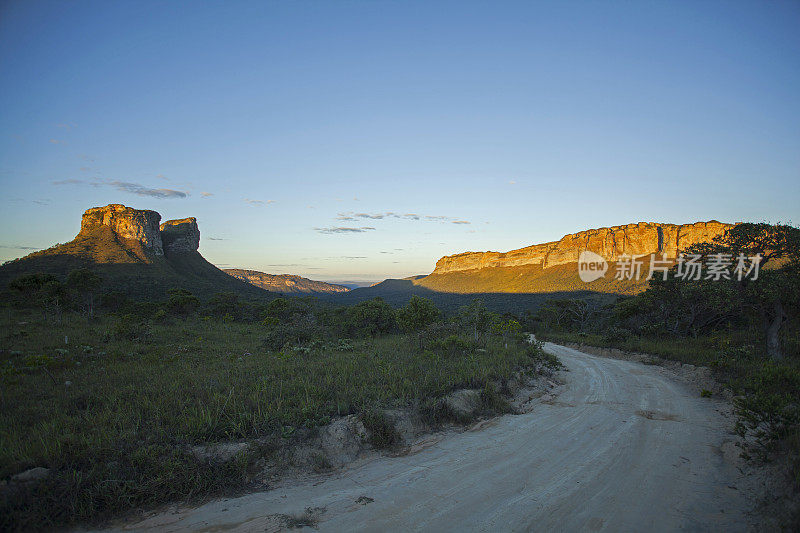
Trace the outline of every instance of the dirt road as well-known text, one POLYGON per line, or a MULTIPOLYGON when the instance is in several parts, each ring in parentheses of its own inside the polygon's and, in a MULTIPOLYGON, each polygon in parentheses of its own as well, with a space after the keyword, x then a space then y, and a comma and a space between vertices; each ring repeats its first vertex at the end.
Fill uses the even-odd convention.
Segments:
POLYGON ((272 531, 289 525, 315 524, 320 531, 669 531, 743 530, 749 502, 736 485, 740 481, 735 467, 725 461, 719 447, 733 437, 728 433, 732 422, 719 414, 717 400, 700 398, 698 391, 670 379, 653 366, 591 356, 566 347, 549 344, 545 348, 558 356, 567 367, 563 392, 551 402, 538 404, 529 414, 502 417, 480 430, 453 434, 414 454, 397 458, 377 457, 327 477, 233 499, 216 501, 197 508, 158 515, 136 525, 135 529, 214 531, 272 531))

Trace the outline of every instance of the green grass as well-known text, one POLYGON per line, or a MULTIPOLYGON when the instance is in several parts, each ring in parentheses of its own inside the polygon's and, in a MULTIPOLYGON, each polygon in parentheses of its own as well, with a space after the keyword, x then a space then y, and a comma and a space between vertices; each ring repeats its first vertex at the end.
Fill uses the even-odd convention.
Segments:
POLYGON ((760 356, 750 333, 745 331, 720 333, 711 336, 691 337, 651 337, 632 335, 627 335, 620 338, 606 334, 563 331, 544 331, 536 333, 538 339, 559 343, 575 343, 598 347, 614 348, 630 352, 636 352, 654 355, 687 364, 707 366, 717 366, 725 359, 731 359, 730 355, 736 350, 738 356, 747 358, 760 356))
POLYGON ((5 310, 0 322, 0 478, 4 479, 32 467, 48 467, 52 474, 41 483, 13 484, 13 490, 0 491, 0 529, 29 529, 106 519, 135 508, 229 492, 247 487, 263 457, 252 451, 226 463, 198 461, 189 451, 193 445, 286 434, 301 426, 312 427, 328 423, 335 416, 429 401, 458 388, 486 388, 491 381, 504 379, 532 362, 531 347, 490 338, 481 350, 450 356, 420 349, 417 336, 391 335, 369 340, 319 341, 300 349, 266 350, 264 325, 197 319, 159 324, 103 317, 90 325, 78 315, 67 315, 61 325, 42 324, 40 314, 5 310))

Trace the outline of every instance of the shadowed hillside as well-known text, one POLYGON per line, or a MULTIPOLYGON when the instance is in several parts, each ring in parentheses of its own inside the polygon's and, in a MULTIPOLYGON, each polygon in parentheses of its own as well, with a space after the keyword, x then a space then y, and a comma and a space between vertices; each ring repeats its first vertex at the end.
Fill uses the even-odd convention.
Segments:
POLYGON ((346 293, 322 295, 317 295, 321 299, 331 301, 338 304, 347 305, 374 298, 379 296, 395 308, 407 304, 410 298, 414 295, 430 299, 440 308, 447 312, 454 312, 478 298, 483 300, 489 310, 519 314, 529 310, 534 311, 545 301, 552 298, 582 298, 591 300, 601 304, 615 300, 617 295, 587 290, 563 291, 540 293, 519 293, 483 292, 460 293, 437 291, 415 284, 414 279, 388 279, 373 286, 354 289, 346 293))

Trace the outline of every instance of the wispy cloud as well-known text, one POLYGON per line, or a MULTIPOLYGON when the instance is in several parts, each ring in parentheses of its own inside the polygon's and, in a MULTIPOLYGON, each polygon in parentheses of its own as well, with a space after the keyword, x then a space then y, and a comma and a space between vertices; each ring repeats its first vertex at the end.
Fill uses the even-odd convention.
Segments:
POLYGON ((107 184, 121 191, 142 196, 146 196, 156 198, 184 198, 188 196, 187 192, 172 189, 160 188, 150 188, 137 183, 118 181, 112 181, 107 184))
POLYGON ((76 127, 76 124, 72 123, 60 123, 55 125, 56 128, 64 129, 68 131, 76 127))
POLYGON ((5 249, 21 250, 28 251, 33 251, 40 250, 43 248, 27 246, 15 245, 0 245, 0 248, 5 249))
POLYGON ((142 196, 167 199, 176 198, 184 198, 188 196, 188 192, 173 189, 159 188, 151 188, 137 183, 114 180, 115 181, 104 181, 94 180, 90 181, 79 179, 65 179, 61 180, 56 180, 51 183, 54 185, 90 185, 94 187, 109 186, 121 191, 142 196))
POLYGON ((327 234, 342 234, 361 233, 374 230, 376 229, 373 227, 361 226, 363 227, 339 227, 314 228, 318 233, 327 234))
POLYGON ((386 212, 382 213, 346 212, 339 212, 335 220, 344 221, 369 220, 398 219, 419 221, 420 220, 435 222, 451 222, 459 224, 464 224, 469 222, 452 217, 441 215, 422 215, 415 213, 406 213, 386 212))
POLYGON ((162 180, 169 181, 169 177, 168 179, 165 175, 158 173, 155 177, 162 180))
POLYGON ((275 202, 275 200, 267 200, 267 201, 245 198, 244 197, 244 202, 252 206, 263 206, 271 204, 275 202))

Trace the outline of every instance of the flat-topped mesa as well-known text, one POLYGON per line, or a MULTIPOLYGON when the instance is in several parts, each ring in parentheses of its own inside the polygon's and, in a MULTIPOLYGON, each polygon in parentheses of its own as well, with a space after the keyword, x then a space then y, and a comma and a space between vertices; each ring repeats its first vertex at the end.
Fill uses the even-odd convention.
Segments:
POLYGON ((156 255, 163 255, 163 248, 159 224, 161 217, 159 213, 151 210, 139 210, 119 204, 110 204, 104 207, 97 207, 86 210, 82 217, 80 234, 88 234, 92 229, 102 226, 107 226, 118 236, 124 239, 129 239, 139 241, 145 250, 156 255))
POLYGON ((164 249, 167 254, 176 254, 194 252, 198 250, 200 239, 200 233, 195 217, 189 217, 189 218, 170 220, 160 224, 161 238, 163 242, 164 249))
POLYGON ((712 221, 681 225, 646 222, 589 230, 563 236, 559 241, 535 245, 503 253, 495 252, 469 252, 443 257, 436 264, 434 274, 494 267, 509 267, 527 265, 541 265, 543 269, 558 265, 577 262, 581 251, 588 250, 603 256, 607 261, 616 261, 622 256, 640 256, 652 254, 665 254, 669 258, 675 258, 679 252, 696 243, 711 242, 714 237, 722 234, 734 225, 712 221))

